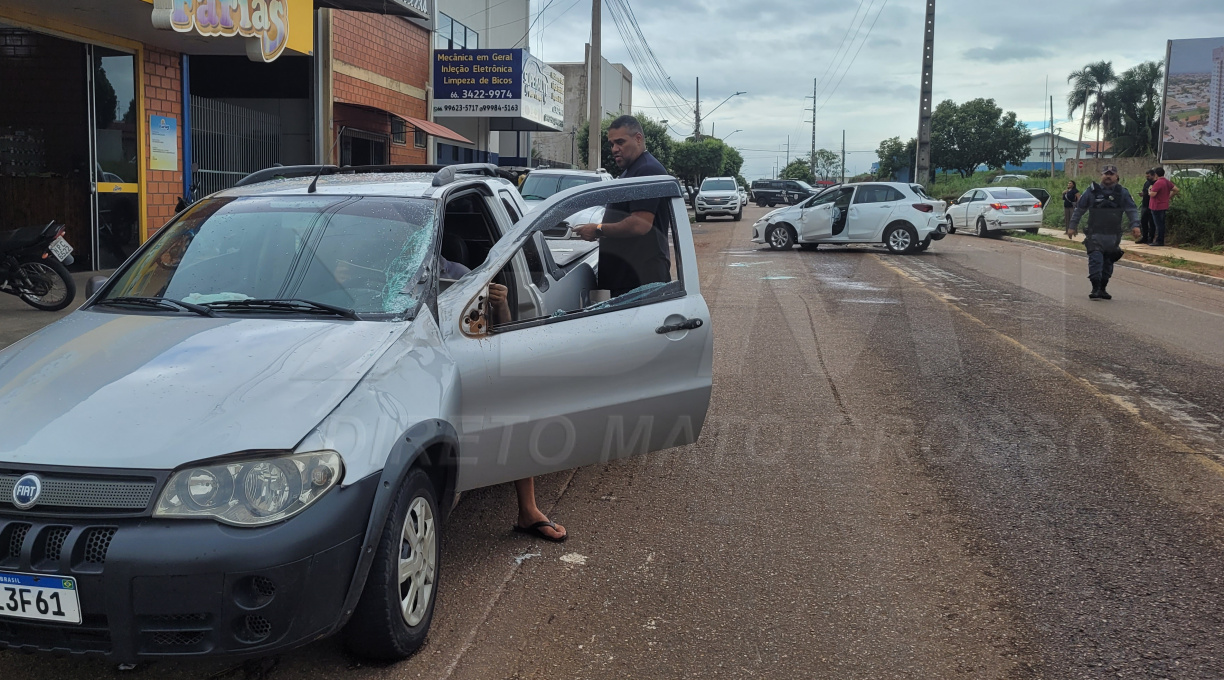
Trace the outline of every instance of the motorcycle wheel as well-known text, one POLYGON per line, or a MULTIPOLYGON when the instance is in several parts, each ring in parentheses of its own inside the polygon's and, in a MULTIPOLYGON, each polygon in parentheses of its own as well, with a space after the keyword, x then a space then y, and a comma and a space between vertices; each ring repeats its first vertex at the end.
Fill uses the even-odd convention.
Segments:
POLYGON ((45 311, 58 311, 67 307, 75 299, 76 288, 75 283, 68 271, 59 261, 49 257, 49 259, 23 263, 18 267, 19 275, 13 283, 20 292, 20 298, 34 308, 45 311))

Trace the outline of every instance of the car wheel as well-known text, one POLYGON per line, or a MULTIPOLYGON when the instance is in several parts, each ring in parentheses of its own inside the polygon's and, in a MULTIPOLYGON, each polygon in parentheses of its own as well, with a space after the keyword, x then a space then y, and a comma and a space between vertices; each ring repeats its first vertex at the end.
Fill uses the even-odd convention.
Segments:
POLYGON ((777 204, 777 202, 775 201, 769 201, 768 203, 768 207, 775 207, 777 204))
POLYGON ((1039 228, 1027 228, 1023 231, 1030 234, 1035 234, 1039 232, 1039 228))
POLYGON ((947 234, 956 234, 956 228, 953 221, 950 216, 947 220, 947 234))
POLYGON ((989 231, 984 217, 979 216, 976 225, 976 234, 978 237, 985 238, 989 237, 989 231))
POLYGON ((707 220, 707 216, 703 214, 699 213, 695 213, 696 218, 696 222, 704 222, 707 220))
POLYGON ((363 592, 352 617, 345 628, 345 644, 351 652, 364 658, 386 661, 400 660, 409 657, 423 645, 432 619, 438 585, 440 548, 437 500, 432 483, 423 469, 414 468, 408 475, 390 509, 363 592))
POLYGON ((900 254, 909 252, 914 249, 918 242, 917 234, 913 227, 906 223, 897 223, 886 229, 884 236, 884 242, 889 251, 895 254, 900 254))
POLYGON ((794 244, 794 238, 789 228, 784 225, 772 225, 767 231, 766 236, 766 240, 772 250, 786 250, 791 248, 794 244))
POLYGON ((810 251, 815 251, 819 249, 819 244, 815 243, 800 243, 799 246, 801 250, 810 251))
POLYGON ((742 220, 743 214, 743 210, 742 208, 733 216, 733 220, 738 222, 742 220))

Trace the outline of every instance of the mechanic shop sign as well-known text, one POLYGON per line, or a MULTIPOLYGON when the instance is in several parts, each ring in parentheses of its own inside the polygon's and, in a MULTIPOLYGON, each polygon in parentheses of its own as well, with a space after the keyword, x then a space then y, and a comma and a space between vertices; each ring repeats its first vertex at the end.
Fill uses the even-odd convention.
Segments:
POLYGON ((271 62, 280 56, 289 42, 290 22, 289 0, 154 0, 152 23, 156 28, 184 33, 194 32, 207 37, 228 37, 239 36, 247 38, 246 53, 252 61, 271 62))
POLYGON ((564 128, 564 77, 557 71, 522 49, 472 49, 468 50, 435 50, 434 57, 435 96, 433 100, 433 112, 436 117, 466 117, 515 119, 520 124, 505 129, 559 131, 564 128))

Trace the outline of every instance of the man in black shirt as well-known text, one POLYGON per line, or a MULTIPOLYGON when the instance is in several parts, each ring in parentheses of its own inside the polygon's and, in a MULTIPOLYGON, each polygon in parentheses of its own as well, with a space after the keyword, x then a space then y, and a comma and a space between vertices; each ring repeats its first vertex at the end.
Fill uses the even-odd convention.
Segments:
MULTIPOLYGON (((599 285, 616 297, 646 284, 670 282, 671 267, 668 252, 668 221, 665 199, 650 199, 608 205, 603 223, 580 225, 572 231, 587 241, 600 240, 599 267, 599 285)), ((669 175, 660 162, 645 149, 644 133, 639 120, 626 114, 614 120, 608 132, 614 160, 622 170, 621 178, 669 175)))
POLYGON ((1150 198, 1149 191, 1156 180, 1156 174, 1154 169, 1149 169, 1146 173, 1141 198, 1141 238, 1135 243, 1140 244, 1148 244, 1152 243, 1155 230, 1153 217, 1150 208, 1150 198))

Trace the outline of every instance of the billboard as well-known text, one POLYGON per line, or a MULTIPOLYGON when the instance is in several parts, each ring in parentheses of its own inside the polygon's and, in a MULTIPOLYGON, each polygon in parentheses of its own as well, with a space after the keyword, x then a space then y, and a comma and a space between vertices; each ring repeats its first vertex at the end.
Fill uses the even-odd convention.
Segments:
POLYGON ((1224 163, 1224 38, 1173 40, 1168 42, 1164 101, 1161 126, 1161 161, 1175 163, 1224 163))
POLYGON ((434 50, 434 86, 433 113, 435 117, 472 117, 496 119, 490 126, 496 130, 559 131, 564 128, 564 79, 561 74, 522 49, 462 49, 458 50, 434 50))

